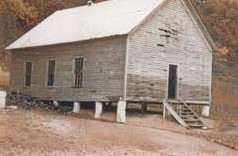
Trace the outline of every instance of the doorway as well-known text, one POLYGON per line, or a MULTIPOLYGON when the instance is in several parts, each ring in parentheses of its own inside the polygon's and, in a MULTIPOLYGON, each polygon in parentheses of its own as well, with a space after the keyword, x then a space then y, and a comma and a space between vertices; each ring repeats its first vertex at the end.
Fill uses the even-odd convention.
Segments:
POLYGON ((177 79, 178 75, 176 74, 178 74, 177 69, 178 71, 178 66, 176 65, 169 65, 169 69, 168 84, 168 98, 171 99, 176 99, 177 97, 177 85, 178 81, 177 79))

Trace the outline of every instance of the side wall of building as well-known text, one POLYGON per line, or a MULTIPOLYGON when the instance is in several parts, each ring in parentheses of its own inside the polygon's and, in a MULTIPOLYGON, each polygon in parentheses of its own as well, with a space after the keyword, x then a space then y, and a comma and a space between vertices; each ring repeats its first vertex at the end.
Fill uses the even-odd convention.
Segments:
POLYGON ((11 90, 20 92, 47 100, 72 101, 102 101, 117 100, 123 96, 125 67, 126 40, 126 36, 115 37, 88 41, 71 44, 58 45, 36 48, 32 48, 13 51, 12 60, 13 58, 11 74, 11 90), (77 57, 84 57, 83 85, 82 88, 74 88, 74 73, 73 69, 74 63, 73 59, 77 57), (55 87, 47 87, 47 62, 52 59, 56 60, 55 87), (33 63, 32 78, 32 87, 24 87, 24 65, 26 61, 30 61, 33 63))
POLYGON ((212 50, 206 42, 205 38, 201 33, 199 28, 192 19, 190 15, 183 4, 180 0, 168 0, 150 19, 129 36, 128 54, 127 85, 127 100, 138 101, 160 101, 164 98, 167 98, 168 88, 168 80, 169 64, 176 65, 178 66, 178 77, 177 98, 189 101, 204 101, 210 102, 211 86, 212 58, 212 50))

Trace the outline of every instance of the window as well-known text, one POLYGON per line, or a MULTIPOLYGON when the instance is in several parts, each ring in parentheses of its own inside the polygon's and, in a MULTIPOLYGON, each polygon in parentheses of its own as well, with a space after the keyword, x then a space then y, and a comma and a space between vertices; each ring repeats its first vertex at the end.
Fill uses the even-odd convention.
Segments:
POLYGON ((55 60, 50 60, 48 63, 48 80, 47 85, 50 86, 54 86, 55 72, 55 60))
POLYGON ((75 77, 75 87, 82 87, 83 73, 83 66, 84 58, 76 58, 74 64, 75 62, 74 66, 75 65, 74 71, 75 77))
POLYGON ((26 62, 25 65, 25 86, 31 86, 31 81, 32 67, 32 62, 26 62))

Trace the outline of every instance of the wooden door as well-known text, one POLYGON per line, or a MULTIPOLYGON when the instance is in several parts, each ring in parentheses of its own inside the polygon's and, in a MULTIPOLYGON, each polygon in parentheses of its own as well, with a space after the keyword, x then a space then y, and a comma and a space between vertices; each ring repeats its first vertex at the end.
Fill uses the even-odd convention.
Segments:
POLYGON ((171 99, 176 99, 177 97, 177 69, 178 69, 177 65, 169 65, 169 69, 168 84, 168 98, 171 99))

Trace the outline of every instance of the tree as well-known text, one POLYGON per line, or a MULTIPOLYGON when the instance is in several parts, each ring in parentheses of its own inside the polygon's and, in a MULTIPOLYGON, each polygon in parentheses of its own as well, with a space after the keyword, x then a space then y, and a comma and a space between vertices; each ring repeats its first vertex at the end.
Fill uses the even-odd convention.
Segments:
POLYGON ((8 10, 13 13, 13 15, 17 17, 19 21, 20 20, 21 20, 25 22, 27 23, 25 24, 30 24, 34 23, 34 22, 38 17, 38 11, 34 6, 30 5, 26 2, 25 2, 22 0, 3 0, 3 5, 5 5, 8 10))
POLYGON ((193 3, 196 9, 209 31, 212 37, 217 44, 219 48, 220 49, 224 49, 224 47, 229 51, 225 53, 227 54, 221 56, 229 61, 232 62, 237 62, 238 60, 238 39, 237 41, 238 35, 238 1, 236 0, 207 0, 205 4, 198 4, 197 5, 196 0, 192 0, 193 3))

